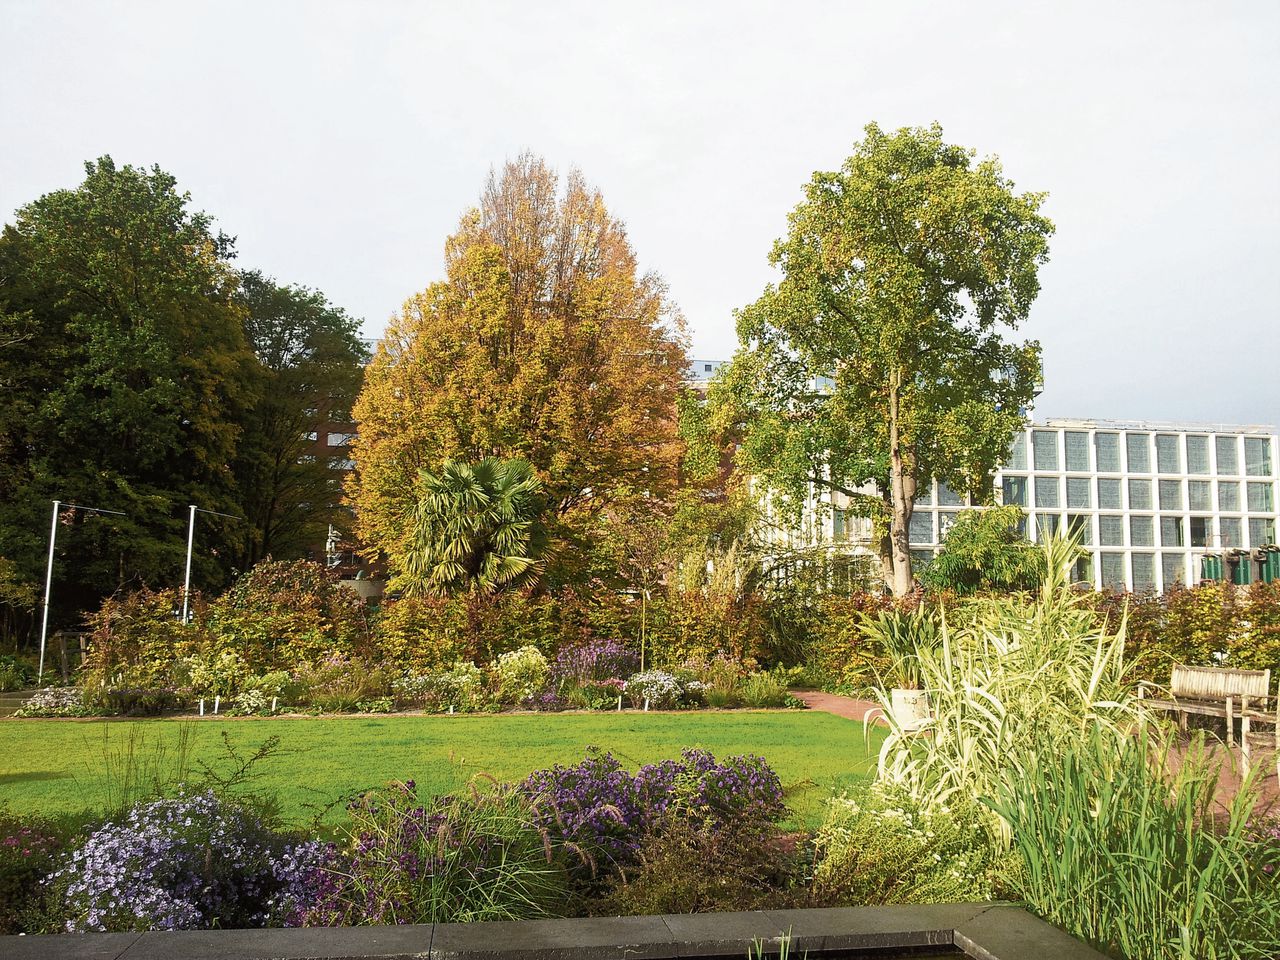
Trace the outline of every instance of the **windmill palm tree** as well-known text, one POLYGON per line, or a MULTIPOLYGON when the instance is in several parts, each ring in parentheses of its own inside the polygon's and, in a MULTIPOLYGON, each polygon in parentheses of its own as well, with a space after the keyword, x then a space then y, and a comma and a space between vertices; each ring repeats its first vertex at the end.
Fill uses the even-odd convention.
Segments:
POLYGON ((541 519, 545 506, 543 487, 527 461, 489 458, 474 464, 448 460, 437 474, 424 470, 419 473, 417 502, 411 513, 412 530, 391 587, 408 596, 440 596, 463 592, 488 594, 535 583, 542 572, 546 535, 541 519))

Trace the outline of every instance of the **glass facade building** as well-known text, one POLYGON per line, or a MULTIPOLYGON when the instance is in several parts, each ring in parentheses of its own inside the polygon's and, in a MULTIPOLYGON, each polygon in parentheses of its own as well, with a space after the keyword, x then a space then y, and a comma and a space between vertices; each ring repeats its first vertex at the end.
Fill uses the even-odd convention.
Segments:
MULTIPOLYGON (((1058 529, 1078 532, 1089 554, 1077 566, 1076 577, 1099 588, 1153 592, 1199 581, 1199 557, 1226 549, 1253 548, 1276 543, 1280 518, 1277 487, 1280 440, 1273 428, 1086 420, 1049 420, 1028 425, 1016 438, 1007 462, 995 476, 995 501, 1020 506, 1027 517, 1025 533, 1033 542, 1058 529)), ((934 555, 963 500, 939 483, 918 497, 910 530, 913 553, 922 561, 934 555)))

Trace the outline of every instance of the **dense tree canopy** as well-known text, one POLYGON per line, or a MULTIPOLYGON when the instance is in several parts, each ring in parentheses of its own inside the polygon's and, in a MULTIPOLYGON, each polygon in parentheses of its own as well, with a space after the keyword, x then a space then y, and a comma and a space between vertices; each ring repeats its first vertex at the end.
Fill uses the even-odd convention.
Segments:
MULTIPOLYGON (((156 168, 118 167, 107 157, 86 165, 86 178, 78 188, 52 192, 21 208, 0 239, 0 384, 0 490, 0 553, 13 560, 23 578, 35 582, 42 576, 51 500, 75 501, 125 512, 125 517, 66 516, 57 573, 66 598, 94 599, 134 577, 153 582, 180 577, 185 543, 185 506, 190 503, 233 514, 237 509, 232 469, 244 410, 252 400, 252 363, 235 294, 238 278, 228 264, 232 241, 212 231, 210 218, 188 209, 188 197, 178 192, 173 177, 156 168)), ((201 573, 213 580, 229 559, 237 532, 214 522, 199 530, 201 573)))
POLYGON ((712 397, 720 412, 741 427, 739 463, 782 503, 799 504, 812 488, 841 491, 884 532, 879 548, 892 588, 901 595, 912 583, 908 528, 917 486, 935 476, 984 500, 990 496, 989 474, 1004 455, 1041 376, 1038 343, 1006 343, 1000 333, 1024 320, 1039 290, 1038 268, 1046 259, 1051 223, 1039 213, 1044 194, 1017 194, 995 158, 976 162, 972 151, 944 143, 940 127, 884 132, 871 124, 840 171, 815 173, 770 257, 782 278, 738 314, 739 351, 712 397))
POLYGON ((1023 516, 1018 506, 1007 505, 960 512, 944 539, 941 552, 926 566, 919 579, 928 588, 968 594, 981 590, 1033 590, 1043 581, 1046 571, 1043 551, 1029 541, 1018 529, 1023 516))
POLYGON ((626 497, 662 496, 674 486, 681 447, 675 424, 675 401, 686 363, 677 316, 658 277, 640 274, 622 223, 609 213, 600 194, 573 171, 560 191, 558 176, 539 159, 525 155, 490 176, 478 209, 467 212, 446 246, 446 278, 409 299, 389 327, 368 371, 354 412, 359 425, 353 493, 362 540, 395 553, 406 533, 405 517, 412 506, 414 484, 420 470, 436 471, 448 459, 472 462, 491 456, 527 459, 543 484, 550 517, 559 524, 594 514, 626 497))
POLYGON ((307 288, 281 285, 254 270, 242 274, 238 301, 245 310, 246 335, 258 360, 255 382, 258 400, 249 411, 237 466, 241 501, 249 526, 241 566, 247 568, 267 556, 295 558, 325 541, 329 524, 347 531, 351 515, 341 506, 342 493, 332 460, 346 457, 345 449, 329 457, 313 456, 310 435, 328 421, 341 425, 350 420, 351 408, 360 387, 367 350, 359 336, 359 322, 328 302, 322 293, 307 288))

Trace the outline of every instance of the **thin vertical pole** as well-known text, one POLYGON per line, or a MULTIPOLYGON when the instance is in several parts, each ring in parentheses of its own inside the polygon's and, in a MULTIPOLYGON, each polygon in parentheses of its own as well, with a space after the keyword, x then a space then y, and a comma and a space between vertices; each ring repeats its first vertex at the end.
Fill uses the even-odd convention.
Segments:
POLYGON ((197 509, 196 505, 189 505, 190 514, 183 597, 182 622, 185 626, 189 619, 189 604, 194 528, 197 509))
POLYGON ((38 683, 42 683, 43 669, 45 657, 48 621, 57 526, 61 504, 59 500, 54 500, 51 528, 42 619, 39 666, 38 671, 38 683))

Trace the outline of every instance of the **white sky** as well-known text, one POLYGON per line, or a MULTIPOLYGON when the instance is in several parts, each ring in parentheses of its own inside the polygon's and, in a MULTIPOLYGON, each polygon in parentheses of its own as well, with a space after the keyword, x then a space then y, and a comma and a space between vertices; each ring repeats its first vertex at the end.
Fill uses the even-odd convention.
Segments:
POLYGON ((690 324, 695 357, 727 358, 735 343, 731 310, 753 300, 771 277, 766 255, 812 171, 838 167, 868 120, 890 127, 941 122, 948 140, 1000 156, 1019 189, 1050 191, 1047 211, 1058 225, 1040 299, 1024 332, 1044 344, 1046 384, 1037 415, 1275 423, 1280 415, 1280 2, 998 3, 604 3, 61 2, 0 0, 0 218, 44 192, 80 182, 83 161, 109 152, 119 163, 160 164, 238 241, 239 263, 319 289, 377 333, 406 296, 440 277, 442 241, 477 195, 490 166, 529 147, 560 167, 579 166, 627 223, 643 264, 666 277, 690 324))

